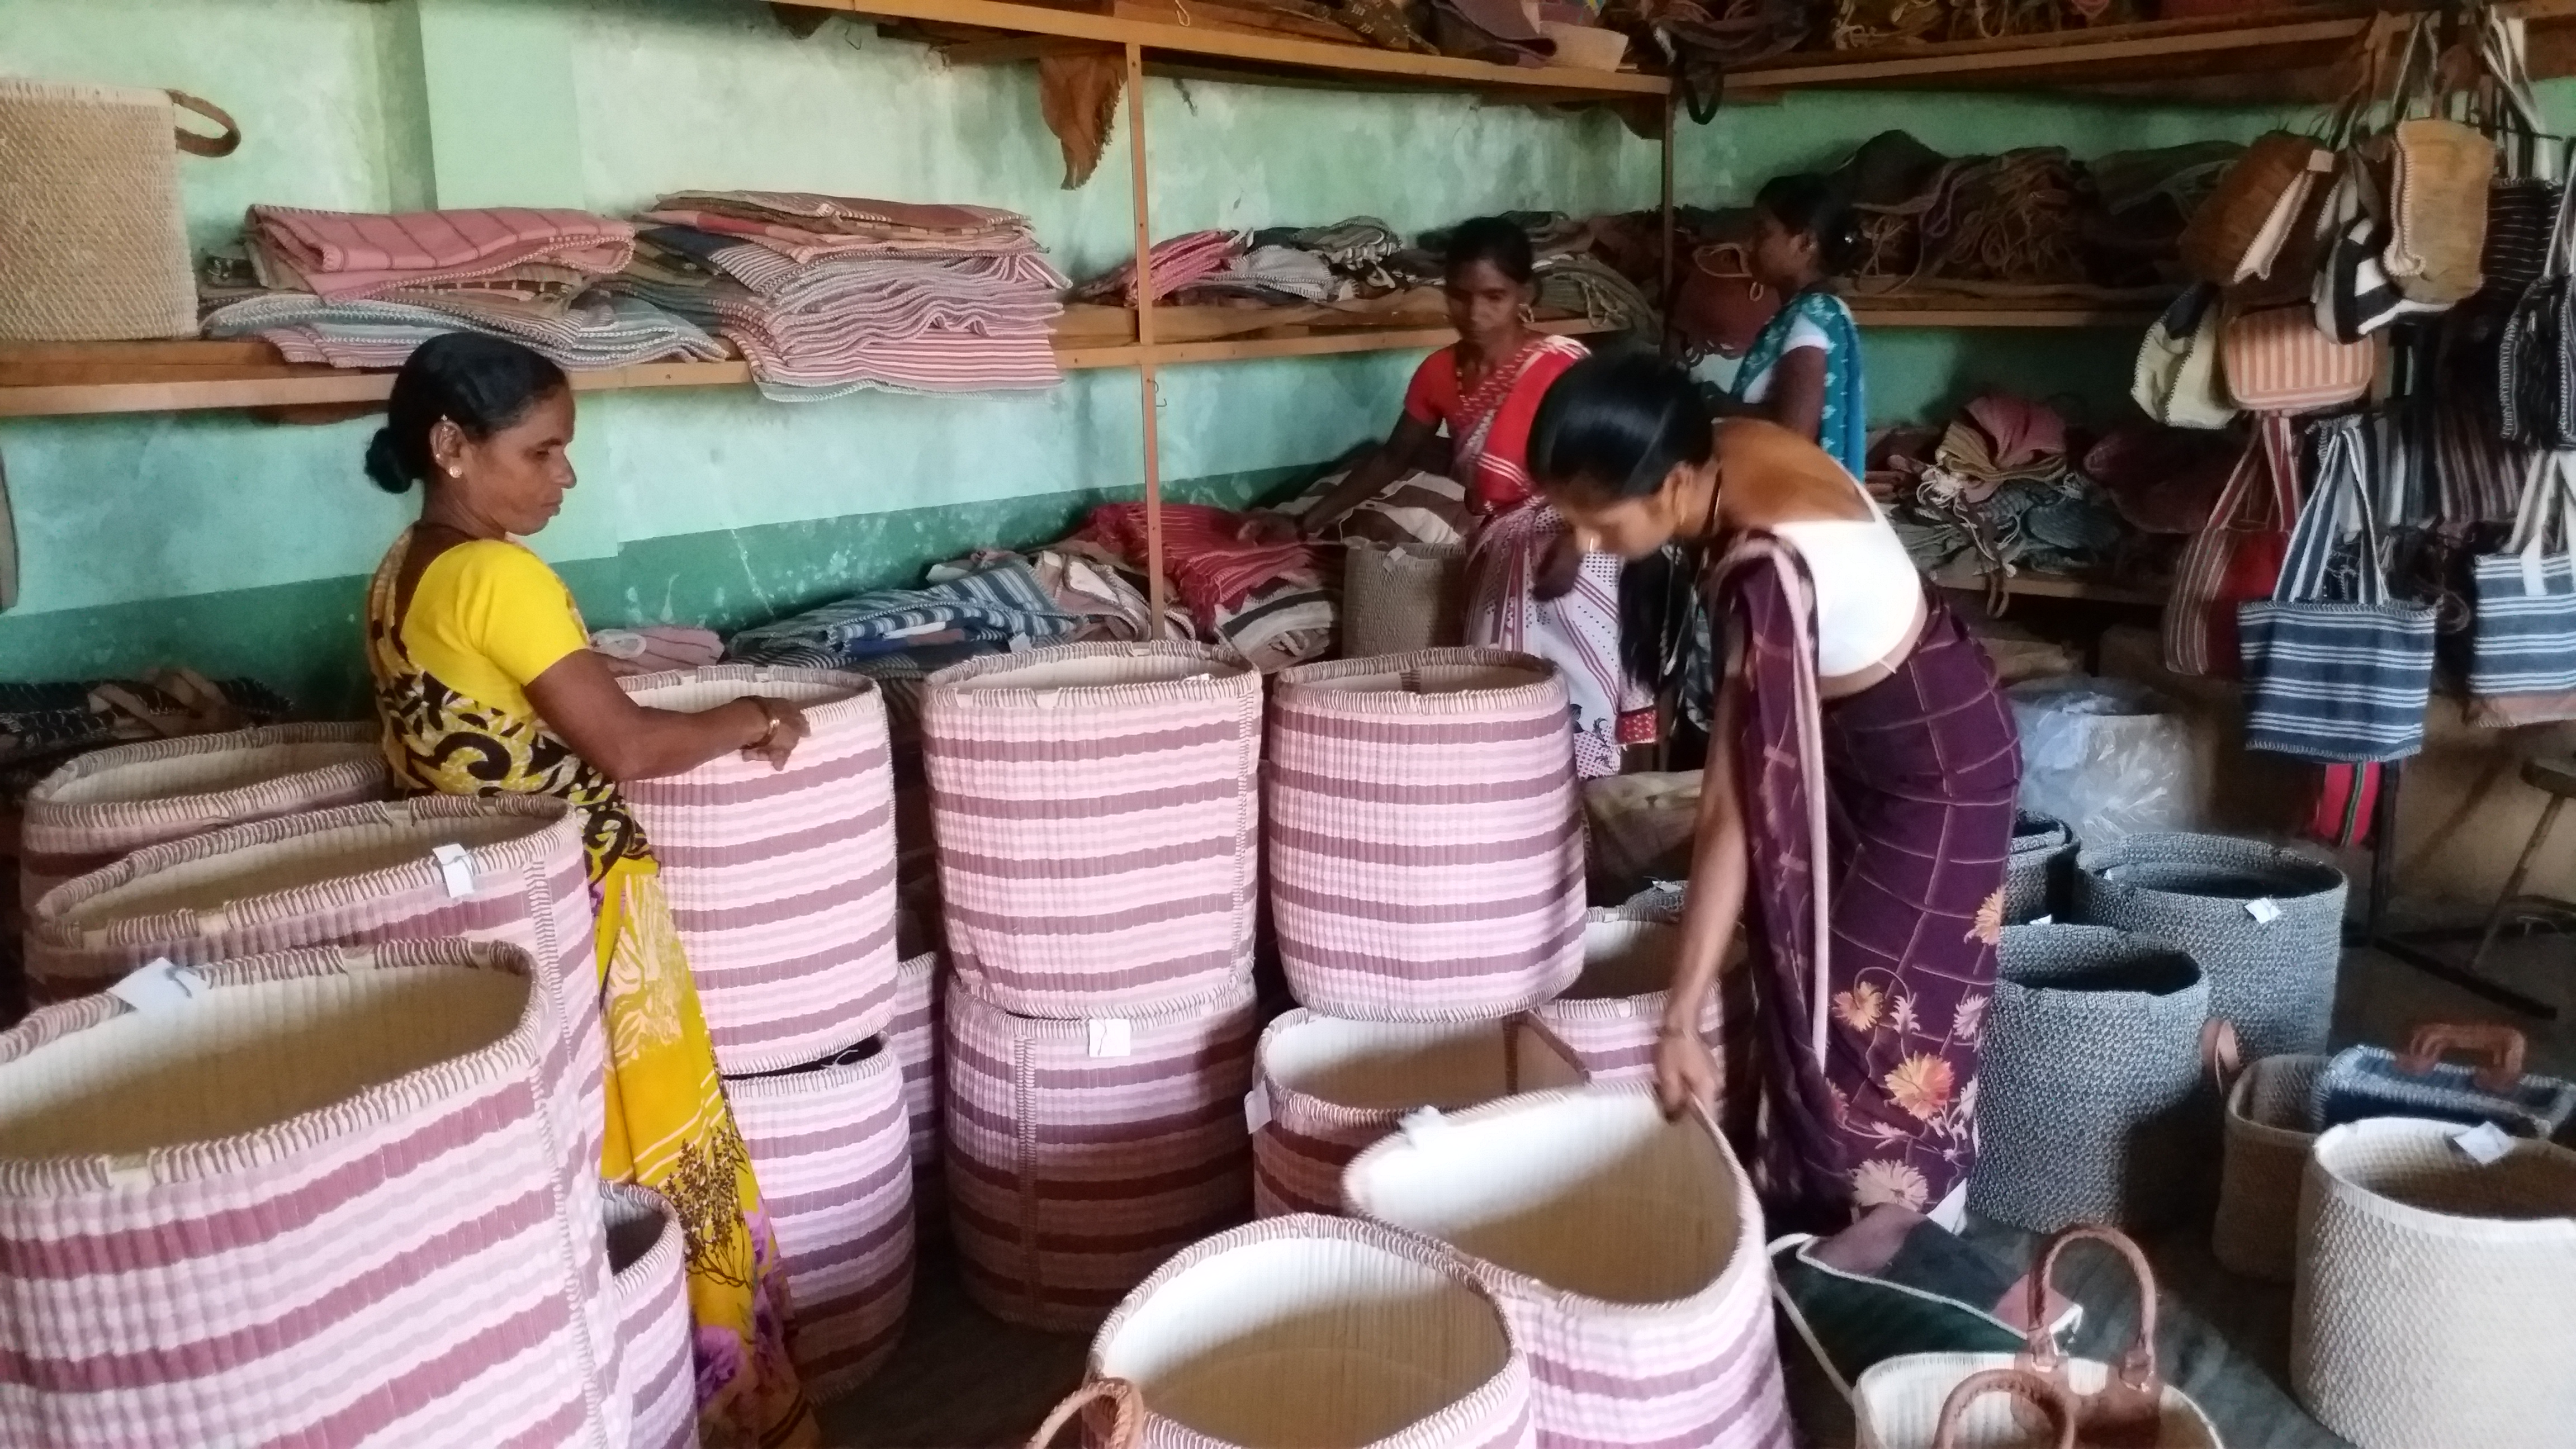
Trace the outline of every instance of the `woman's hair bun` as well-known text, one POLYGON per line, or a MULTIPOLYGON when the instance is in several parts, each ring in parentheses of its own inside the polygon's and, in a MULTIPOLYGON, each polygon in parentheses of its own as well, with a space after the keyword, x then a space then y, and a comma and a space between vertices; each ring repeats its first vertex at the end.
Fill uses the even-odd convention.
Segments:
POLYGON ((402 461, 401 450, 390 427, 383 427, 374 433, 367 448, 364 465, 368 477, 380 488, 388 493, 401 494, 409 490, 414 480, 402 461))

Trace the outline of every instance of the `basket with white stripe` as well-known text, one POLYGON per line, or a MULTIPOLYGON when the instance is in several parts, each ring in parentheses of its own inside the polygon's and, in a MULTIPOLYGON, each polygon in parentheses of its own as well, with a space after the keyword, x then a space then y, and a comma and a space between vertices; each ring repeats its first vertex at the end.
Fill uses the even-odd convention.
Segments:
MULTIPOLYGON (((1649 1080, 1681 935, 1679 927, 1654 912, 1623 907, 1588 912, 1582 972, 1561 996, 1533 1008, 1531 1013, 1569 1047, 1593 1082, 1649 1080)), ((1731 1106, 1751 1088, 1754 1029, 1751 976, 1739 951, 1731 954, 1700 1014, 1700 1032, 1720 1066, 1719 1102, 1731 1106)))
POLYGON ((10 1387, 0 1394, 0 1441, 13 1445, 401 1444, 463 1448, 515 1442, 627 1449, 631 1415, 618 1392, 618 1343, 595 1149, 570 1129, 582 1105, 543 975, 524 951, 497 944, 447 941, 304 950, 189 967, 150 967, 105 993, 43 1008, 0 1037, 0 1249, 11 1297, 0 1328, 10 1387))
POLYGON ((1778 1449, 1790 1442, 1760 1213, 1749 1180, 1707 1114, 1695 1112, 1667 1121, 1645 1083, 1524 1095, 1450 1116, 1417 1119, 1357 1157, 1344 1177, 1344 1196, 1353 1216, 1432 1237, 1461 1251, 1502 1305, 1531 1364, 1540 1444, 1606 1449, 1689 1443, 1699 1449, 1778 1449))
POLYGON ((1360 1151, 1390 1133, 1405 1114, 1425 1106, 1448 1110, 1471 1107, 1519 1092, 1581 1084, 1585 1077, 1566 1046, 1526 1016, 1493 1021, 1408 1023, 1356 1022, 1324 1017, 1299 1007, 1271 1021, 1259 1040, 1254 1088, 1246 1108, 1252 1131, 1256 1215, 1341 1212, 1341 1174, 1360 1151))
POLYGON ((53 887, 147 846, 239 824, 384 797, 389 779, 375 725, 360 723, 267 725, 239 731, 148 741, 96 751, 69 762, 30 789, 23 807, 20 850, 21 902, 28 906, 53 887))
POLYGON ((1269 889, 1281 958, 1292 993, 1304 1006, 1350 1020, 1488 1019, 1532 1006, 1563 990, 1581 971, 1585 900, 1584 842, 1566 684, 1551 665, 1533 657, 1493 649, 1452 649, 1297 667, 1277 676, 1265 794, 1269 889))
POLYGON ((1251 1080, 1256 1028, 1254 987, 1247 975, 1206 996, 1146 1015, 1066 1021, 1015 1016, 1000 1010, 962 978, 948 983, 945 1005, 943 1116, 951 1223, 969 1296, 1006 1321, 1056 1332, 1088 1331, 1161 1261, 1187 1243, 1245 1220, 1250 1206, 1249 1150, 1242 1102, 1251 1080))
POLYGON ((731 1075, 776 1070, 824 1057, 881 1032, 894 1007, 896 865, 891 760, 884 700, 865 676, 816 670, 731 665, 630 677, 620 684, 637 703, 666 711, 700 712, 748 697, 776 698, 801 709, 811 731, 782 769, 729 752, 682 774, 628 783, 621 788, 654 850, 722 1072, 731 1075))
POLYGON ((725 1088, 777 1236, 792 1307, 791 1347, 808 1395, 822 1401, 853 1390, 882 1367, 900 1338, 910 1300, 914 1263, 911 1176, 900 1067, 881 1041, 872 1041, 826 1062, 780 1073, 726 1079, 725 1088))
POLYGON ((605 1037, 600 1025, 593 920, 578 816, 559 799, 525 796, 479 798, 432 796, 398 802, 355 805, 247 824, 150 847, 56 888, 34 904, 26 940, 28 977, 35 1001, 62 1000, 104 988, 126 972, 161 957, 185 965, 304 946, 457 938, 504 941, 529 951, 552 992, 585 1107, 581 1124, 595 1164, 605 1129, 605 1037))
POLYGON ((1261 747, 1261 676, 1196 644, 1166 643, 1068 645, 971 661, 932 676, 922 720, 948 950, 957 976, 1002 1011, 1065 1020, 1116 1012, 1146 1012, 1219 989, 1251 965, 1257 885, 1258 758, 1261 747))
POLYGON ((672 1204, 659 1193, 639 1185, 608 1183, 602 1186, 611 1288, 619 1335, 619 1393, 633 1412, 633 1449, 694 1449, 697 1445, 693 1339, 686 1287, 684 1234, 672 1204))

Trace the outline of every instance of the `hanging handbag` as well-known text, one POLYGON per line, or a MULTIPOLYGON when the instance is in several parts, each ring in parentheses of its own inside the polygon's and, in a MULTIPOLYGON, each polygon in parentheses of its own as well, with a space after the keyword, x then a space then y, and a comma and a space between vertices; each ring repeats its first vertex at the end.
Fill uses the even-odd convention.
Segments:
POLYGON ((2331 234, 2312 284, 2311 303, 2317 328, 2341 344, 2356 344, 2405 316, 2447 310, 2447 305, 2411 301, 2387 274, 2382 258, 2390 232, 2372 161, 2359 148, 2343 157, 2325 225, 2331 234))
POLYGON ((2559 1078, 2523 1073, 2527 1043, 2522 1033, 2508 1026, 2429 1024, 2416 1028, 2403 1054, 2369 1044, 2349 1048, 2329 1059, 2311 1088, 2310 1121, 2317 1132, 2370 1117, 2400 1116, 2454 1122, 2468 1127, 2492 1122, 2513 1136, 2548 1141, 2576 1115, 2576 1085, 2559 1078), (2474 1053, 2481 1059, 2475 1068, 2442 1060, 2450 1052, 2474 1053))
POLYGON ((2215 190, 2193 213, 2179 240, 2180 255, 2188 272, 2202 281, 2225 286, 2268 275, 2312 193, 2332 170, 2334 152, 2316 138, 2278 130, 2258 137, 2220 179, 2215 190))
MULTIPOLYGON (((2391 279, 2410 300, 2438 307, 2450 306, 2479 291, 2489 188, 2496 168, 2495 146, 2476 128, 2436 114, 2402 118, 2392 127, 2390 178, 2388 190, 2390 237, 2382 260, 2391 279)), ((2440 49, 2429 16, 2417 17, 2398 87, 2402 93, 2412 75, 2419 100, 2437 112, 2441 104, 2440 49)))
POLYGON ((2378 349, 2372 341, 2344 343, 2318 329, 2311 306, 2291 305, 2238 314, 2226 320, 2221 361, 2229 394, 2242 409, 2259 413, 2301 414, 2344 406, 2368 396, 2377 370, 2378 349))
POLYGON ((2487 193, 2485 242, 2479 265, 2485 278, 2477 300, 2482 304, 2508 307, 2546 274, 2552 229, 2562 197, 2553 154, 2544 143, 2546 129, 2528 78, 2526 22, 2488 10, 2480 42, 2480 61, 2485 74, 2478 110, 2497 149, 2499 176, 2487 193))
POLYGON ((2164 666, 2178 674, 2235 679, 2239 660, 2235 609, 2239 603, 2269 596, 2286 552, 2289 525, 2297 515, 2298 481, 2293 420, 2277 415, 2263 417, 2204 525, 2184 549, 2162 621, 2164 666))
POLYGON ((2479 557, 2473 567, 2474 604, 2467 714, 2471 724, 2499 728, 2576 719, 2576 454, 2555 451, 2533 453, 2514 528, 2503 552, 2479 557), (2548 551, 2553 519, 2556 525, 2558 551, 2548 551))
MULTIPOLYGON (((2562 185, 2548 240, 2542 278, 2524 290, 2507 319, 2496 349, 2496 399, 2499 429, 2506 439, 2532 447, 2553 448, 2576 446, 2576 362, 2568 354, 2576 334, 2576 295, 2571 295, 2568 279, 2572 213, 2576 213, 2576 185, 2562 185)), ((2566 154, 2576 162, 2576 146, 2566 154)))
POLYGON ((2139 407, 2156 421, 2178 428, 2222 429, 2237 416, 2237 407, 2226 397, 2218 375, 2223 317, 2218 288, 2205 285, 2188 289, 2175 299, 2147 332, 2135 362, 2132 394, 2139 407))
POLYGON ((2433 666, 2434 609, 2389 599, 2375 511, 2363 475, 2362 418, 2341 418, 2319 425, 2316 485, 2298 516, 2279 580, 2270 599, 2242 604, 2238 611, 2247 708, 2246 747, 2327 763, 2382 762, 2409 757, 2421 750, 2433 666), (2359 519, 2352 599, 2327 599, 2329 570, 2347 517, 2359 519))

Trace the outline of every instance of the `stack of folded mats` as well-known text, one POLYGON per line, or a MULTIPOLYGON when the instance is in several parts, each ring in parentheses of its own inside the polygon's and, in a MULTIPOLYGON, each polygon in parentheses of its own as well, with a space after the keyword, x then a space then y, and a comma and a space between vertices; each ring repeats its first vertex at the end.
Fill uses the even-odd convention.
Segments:
POLYGON ((245 240, 252 269, 264 290, 214 308, 204 320, 209 337, 261 336, 291 361, 361 369, 399 366, 420 343, 443 333, 469 330, 519 341, 568 369, 606 369, 665 359, 715 360, 724 356, 722 346, 691 322, 594 286, 626 265, 634 252, 633 228, 626 223, 572 210, 503 208, 369 215, 254 205, 247 218, 245 240))
POLYGON ((2113 500, 2076 469, 2064 419, 2045 404, 1998 393, 1975 400, 1942 433, 1929 458, 1898 456, 1891 460, 1896 504, 1890 518, 1918 566, 1935 570, 1964 554, 1973 554, 1982 573, 1999 578, 2026 568, 2057 574, 2094 572, 2121 561, 2134 536, 2113 500))
POLYGON ((726 649, 730 662, 852 671, 878 677, 913 677, 978 655, 1067 640, 1082 622, 1061 608, 1023 559, 999 554, 984 567, 941 579, 918 589, 881 589, 853 596, 735 634, 726 649))
MULTIPOLYGON (((1153 299, 1160 303, 1183 289, 1196 286, 1228 270, 1245 252, 1245 236, 1237 231, 1209 230, 1185 234, 1154 244, 1150 253, 1153 299)), ((1073 301, 1135 306, 1139 298, 1133 259, 1083 285, 1072 294, 1073 301)))
POLYGON ((782 192, 683 192, 664 197, 640 219, 648 228, 616 291, 718 330, 742 349, 764 394, 778 400, 820 400, 871 388, 902 392, 960 392, 1043 389, 1061 382, 1050 333, 1067 280, 1045 260, 1025 216, 978 206, 912 204, 782 192))
MULTIPOLYGON (((1323 655, 1331 647, 1338 611, 1314 547, 1300 540, 1282 544, 1248 541, 1244 535, 1250 517, 1206 505, 1163 504, 1163 566, 1202 640, 1224 648, 1264 674, 1323 655)), ((1111 550, 1140 567, 1149 556, 1145 510, 1141 504, 1116 504, 1095 508, 1078 540, 1111 550)))

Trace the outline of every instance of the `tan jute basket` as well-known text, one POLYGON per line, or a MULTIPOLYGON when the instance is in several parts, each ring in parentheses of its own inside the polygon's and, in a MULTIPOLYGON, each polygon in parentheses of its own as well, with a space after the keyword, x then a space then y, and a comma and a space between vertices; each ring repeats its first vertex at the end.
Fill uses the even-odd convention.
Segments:
POLYGON ((1464 640, 1465 546, 1410 543, 1386 547, 1355 540, 1348 545, 1345 579, 1344 657, 1363 658, 1456 646, 1464 640))
POLYGON ((2226 1098, 2222 1178, 2212 1238, 2213 1256, 2232 1273, 2286 1284, 2294 1279, 2301 1186, 2316 1134, 2307 1128, 2309 1095, 2326 1057, 2292 1053, 2253 1062, 2230 1086, 2226 1098))

